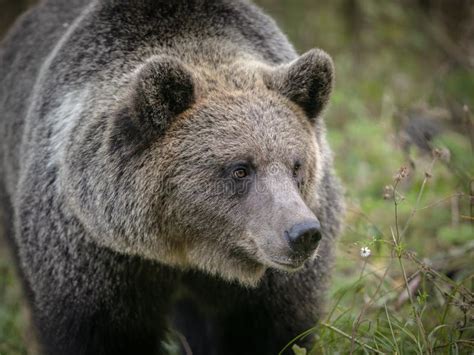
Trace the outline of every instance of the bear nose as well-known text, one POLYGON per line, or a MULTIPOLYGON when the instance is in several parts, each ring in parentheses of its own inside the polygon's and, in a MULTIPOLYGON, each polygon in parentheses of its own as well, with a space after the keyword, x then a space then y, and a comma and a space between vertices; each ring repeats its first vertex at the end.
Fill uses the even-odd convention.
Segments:
POLYGON ((291 227, 289 231, 286 233, 288 240, 290 246, 293 252, 298 255, 308 255, 312 253, 316 248, 322 236, 321 231, 321 226, 318 220, 312 220, 299 223, 291 227))

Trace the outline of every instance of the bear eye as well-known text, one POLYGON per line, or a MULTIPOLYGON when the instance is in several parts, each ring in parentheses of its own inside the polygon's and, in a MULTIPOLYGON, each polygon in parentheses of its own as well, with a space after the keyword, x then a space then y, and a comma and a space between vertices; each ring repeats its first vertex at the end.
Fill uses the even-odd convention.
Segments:
POLYGON ((242 167, 239 167, 233 171, 233 176, 238 179, 242 179, 248 176, 248 172, 246 168, 242 167))
POLYGON ((299 162, 295 162, 294 166, 293 167, 293 177, 296 178, 298 177, 298 174, 301 168, 301 163, 299 162))

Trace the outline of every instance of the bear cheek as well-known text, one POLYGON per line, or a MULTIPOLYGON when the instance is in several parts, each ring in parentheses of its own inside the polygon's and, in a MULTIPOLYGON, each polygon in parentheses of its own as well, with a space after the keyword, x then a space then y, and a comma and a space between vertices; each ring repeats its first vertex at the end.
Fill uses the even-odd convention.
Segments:
POLYGON ((220 238, 210 239, 208 238, 200 243, 194 243, 192 247, 188 248, 187 259, 193 267, 201 270, 209 274, 219 276, 228 281, 236 281, 247 287, 256 287, 266 271, 266 267, 251 255, 255 248, 249 248, 248 244, 238 242, 237 239, 233 239, 234 235, 220 238))
POLYGON ((263 213, 255 216, 247 223, 245 236, 240 243, 248 249, 248 254, 263 264, 267 264, 268 259, 284 257, 288 251, 288 247, 283 238, 283 229, 279 225, 278 221, 275 221, 268 216, 273 214, 269 210, 268 213, 263 213))

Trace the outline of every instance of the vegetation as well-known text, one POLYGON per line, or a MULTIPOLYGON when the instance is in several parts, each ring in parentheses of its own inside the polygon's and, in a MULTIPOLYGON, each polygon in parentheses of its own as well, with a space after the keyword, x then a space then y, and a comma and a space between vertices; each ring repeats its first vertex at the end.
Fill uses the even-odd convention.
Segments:
MULTIPOLYGON (((330 2, 307 0, 258 0, 288 34, 300 52, 316 46, 327 50, 334 57, 337 73, 337 84, 331 105, 325 115, 330 140, 335 152, 336 169, 346 189, 347 215, 344 232, 339 241, 334 277, 328 300, 328 313, 317 326, 301 336, 316 332, 316 343, 312 349, 303 349, 287 344, 297 354, 378 354, 470 354, 474 352, 474 180, 474 69, 474 8, 470 0, 398 0, 394 1, 360 0, 334 0, 330 2)), ((21 311, 19 287, 10 264, 0 250, 0 354, 25 354, 25 316, 21 311)))
MULTIPOLYGON (((346 188, 347 214, 345 231, 340 239, 332 287, 328 300, 328 313, 317 326, 317 344, 306 352, 317 354, 381 353, 398 354, 466 354, 474 352, 474 271, 473 178, 474 168, 473 139, 474 71, 472 67, 473 41, 466 38, 472 31, 472 8, 463 15, 446 11, 443 4, 462 6, 461 2, 424 1, 425 9, 413 2, 348 1, 338 0, 315 5, 313 1, 282 1, 260 0, 263 6, 270 9, 302 51, 314 46, 322 47, 335 58, 337 82, 331 106, 326 113, 329 137, 335 152, 336 169, 346 188), (363 258, 360 250, 368 246, 372 255, 363 258)), ((295 354, 305 354, 306 350, 294 347, 295 354)))

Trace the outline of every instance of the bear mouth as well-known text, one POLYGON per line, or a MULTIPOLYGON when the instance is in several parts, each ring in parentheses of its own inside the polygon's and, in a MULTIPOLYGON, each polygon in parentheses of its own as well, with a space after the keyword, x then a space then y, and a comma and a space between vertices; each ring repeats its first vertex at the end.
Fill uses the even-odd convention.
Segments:
POLYGON ((273 260, 267 260, 268 263, 269 261, 269 266, 274 268, 277 269, 289 272, 294 272, 299 270, 302 269, 305 263, 306 259, 301 261, 296 262, 292 262, 275 259, 271 259, 273 260))

